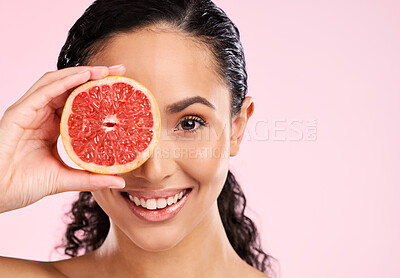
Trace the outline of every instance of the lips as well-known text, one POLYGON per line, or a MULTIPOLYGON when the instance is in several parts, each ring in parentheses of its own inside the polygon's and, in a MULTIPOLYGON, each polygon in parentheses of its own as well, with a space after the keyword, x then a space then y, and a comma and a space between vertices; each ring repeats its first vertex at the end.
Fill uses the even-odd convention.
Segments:
POLYGON ((157 222, 166 221, 174 217, 182 208, 185 204, 192 190, 191 188, 186 188, 188 189, 166 190, 161 192, 143 191, 130 191, 121 193, 131 211, 139 218, 148 222, 157 222))

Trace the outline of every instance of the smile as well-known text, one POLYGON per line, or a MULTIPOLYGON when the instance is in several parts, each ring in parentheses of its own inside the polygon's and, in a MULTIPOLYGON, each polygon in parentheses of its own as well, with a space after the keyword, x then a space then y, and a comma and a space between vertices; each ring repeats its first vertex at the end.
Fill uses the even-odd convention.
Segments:
POLYGON ((121 192, 131 211, 139 218, 147 222, 156 222, 165 221, 170 219, 174 217, 182 208, 185 204, 192 190, 191 188, 186 188, 188 189, 183 189, 177 192, 164 192, 160 194, 149 192, 138 192, 134 191, 130 192, 121 192), (155 196, 160 195, 162 196, 155 196))
POLYGON ((135 204, 136 206, 140 206, 148 209, 149 210, 161 209, 172 205, 176 203, 186 194, 187 190, 185 189, 181 191, 181 192, 167 198, 157 198, 159 199, 153 198, 149 199, 143 198, 138 197, 130 194, 131 193, 127 193, 128 195, 129 200, 135 204))

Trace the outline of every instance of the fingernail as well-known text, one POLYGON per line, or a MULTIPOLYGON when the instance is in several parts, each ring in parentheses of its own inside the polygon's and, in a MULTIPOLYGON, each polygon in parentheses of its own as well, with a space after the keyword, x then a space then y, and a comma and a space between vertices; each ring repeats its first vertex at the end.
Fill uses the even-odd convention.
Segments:
POLYGON ((109 187, 111 188, 120 189, 125 188, 125 182, 122 183, 118 184, 116 184, 109 187))
POLYGON ((119 65, 110 66, 109 69, 115 69, 120 68, 124 65, 123 64, 119 64, 119 65))
POLYGON ((108 68, 104 66, 94 66, 91 68, 96 69, 100 69, 105 70, 108 68))

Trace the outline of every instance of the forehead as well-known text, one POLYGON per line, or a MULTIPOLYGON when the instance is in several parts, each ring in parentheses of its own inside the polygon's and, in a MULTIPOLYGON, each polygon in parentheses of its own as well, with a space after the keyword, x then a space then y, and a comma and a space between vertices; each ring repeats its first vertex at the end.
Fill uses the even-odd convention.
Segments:
POLYGON ((91 59, 89 65, 104 65, 109 66, 123 63, 127 69, 126 76, 130 77, 140 82, 152 92, 159 102, 161 97, 163 103, 171 103, 187 97, 198 96, 204 97, 216 106, 230 106, 227 102, 229 98, 228 91, 216 72, 216 68, 214 59, 209 49, 204 45, 193 39, 173 31, 154 29, 145 29, 135 32, 120 34, 105 43, 101 51, 91 59))

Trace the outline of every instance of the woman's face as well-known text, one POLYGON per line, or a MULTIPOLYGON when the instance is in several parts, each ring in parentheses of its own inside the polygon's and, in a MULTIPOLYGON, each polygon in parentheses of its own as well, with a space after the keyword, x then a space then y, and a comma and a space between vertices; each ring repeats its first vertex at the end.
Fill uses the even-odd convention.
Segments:
POLYGON ((157 251, 166 250, 176 245, 183 239, 194 231, 201 233, 207 225, 216 220, 218 213, 216 200, 222 189, 227 175, 230 152, 231 123, 230 112, 230 94, 228 90, 218 78, 210 53, 206 48, 193 40, 175 32, 156 29, 121 35, 108 42, 103 50, 91 59, 89 65, 109 66, 123 63, 127 70, 125 76, 136 80, 148 88, 153 93, 159 106, 161 118, 161 133, 159 141, 151 157, 137 169, 122 175, 126 182, 126 186, 123 190, 109 189, 92 192, 97 202, 109 216, 114 227, 132 241, 136 246, 149 251, 157 251), (168 220, 158 221, 147 221, 134 214, 121 193, 129 191, 133 194, 152 194, 157 196, 170 189, 176 190, 190 189, 186 202, 177 214, 168 220), (178 109, 170 109, 173 105, 186 99, 194 98, 203 102, 196 102, 178 109))

